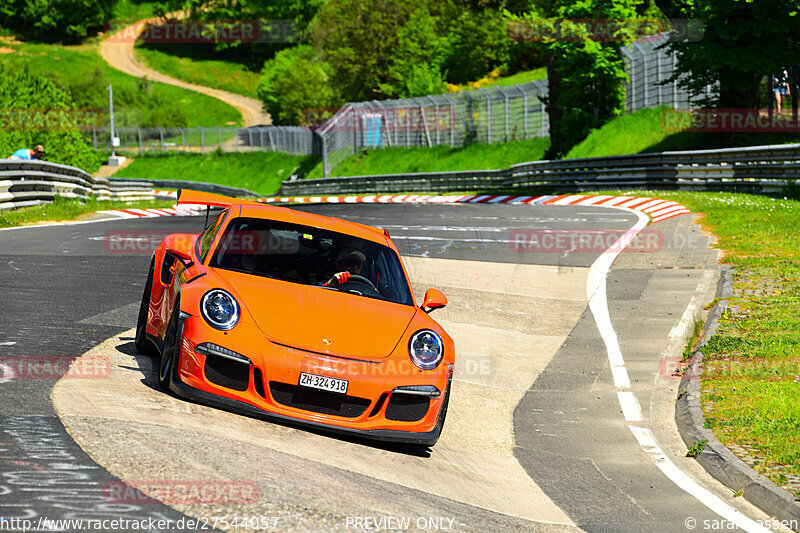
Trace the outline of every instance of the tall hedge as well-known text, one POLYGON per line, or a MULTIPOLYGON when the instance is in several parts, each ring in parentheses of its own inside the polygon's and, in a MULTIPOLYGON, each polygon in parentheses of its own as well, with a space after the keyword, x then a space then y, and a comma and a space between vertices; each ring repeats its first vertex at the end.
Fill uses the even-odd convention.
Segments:
POLYGON ((26 71, 13 71, 0 66, 0 158, 6 158, 21 148, 32 148, 37 144, 43 144, 46 149, 45 160, 77 167, 91 172, 99 166, 99 158, 83 139, 78 127, 84 119, 66 92, 47 78, 33 75, 26 71))

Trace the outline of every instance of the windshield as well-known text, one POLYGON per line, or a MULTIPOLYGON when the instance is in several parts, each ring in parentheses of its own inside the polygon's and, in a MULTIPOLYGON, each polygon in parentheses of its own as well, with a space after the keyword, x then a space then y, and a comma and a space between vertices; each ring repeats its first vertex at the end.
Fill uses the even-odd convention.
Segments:
POLYGON ((374 242, 339 233, 311 227, 263 219, 238 218, 231 221, 220 240, 210 263, 211 267, 229 270, 301 284, 318 286, 324 289, 337 290, 367 297, 376 298, 406 305, 414 305, 399 258, 391 248, 374 242))

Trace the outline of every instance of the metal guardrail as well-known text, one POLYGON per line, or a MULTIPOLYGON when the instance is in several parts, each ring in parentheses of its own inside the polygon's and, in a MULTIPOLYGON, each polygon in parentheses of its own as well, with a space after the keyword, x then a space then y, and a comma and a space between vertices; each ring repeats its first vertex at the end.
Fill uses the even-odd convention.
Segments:
POLYGON ((31 206, 52 202, 56 195, 68 198, 76 198, 87 199, 93 196, 100 200, 128 200, 153 199, 153 184, 145 181, 135 184, 126 184, 114 183, 105 178, 96 178, 84 171, 74 167, 43 161, 11 160, 0 159, 0 210, 31 206))
POLYGON ((800 144, 792 144, 694 151, 681 151, 552 161, 548 160, 517 164, 507 169, 326 178, 283 182, 280 194, 284 196, 307 196, 417 192, 494 191, 534 190, 567 192, 641 188, 648 189, 735 190, 743 192, 781 192, 790 183, 800 180, 800 144))
POLYGON ((264 196, 248 189, 225 186, 213 183, 182 180, 157 179, 147 180, 124 178, 116 178, 110 177, 109 182, 114 186, 121 186, 134 185, 144 183, 149 183, 153 187, 165 189, 189 189, 197 191, 206 192, 228 196, 240 197, 261 198, 264 196))

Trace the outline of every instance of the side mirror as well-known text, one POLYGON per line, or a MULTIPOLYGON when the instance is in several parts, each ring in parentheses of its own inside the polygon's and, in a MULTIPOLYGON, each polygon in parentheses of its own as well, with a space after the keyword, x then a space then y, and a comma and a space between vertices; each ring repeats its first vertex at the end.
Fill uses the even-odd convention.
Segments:
POLYGON ((183 263, 188 265, 193 262, 193 259, 191 253, 192 236, 185 234, 174 234, 167 237, 164 242, 167 253, 171 254, 179 258, 183 263))
POLYGON ((428 313, 436 309, 445 307, 448 304, 447 299, 442 292, 433 288, 431 288, 426 291, 423 303, 421 306, 422 310, 428 313))

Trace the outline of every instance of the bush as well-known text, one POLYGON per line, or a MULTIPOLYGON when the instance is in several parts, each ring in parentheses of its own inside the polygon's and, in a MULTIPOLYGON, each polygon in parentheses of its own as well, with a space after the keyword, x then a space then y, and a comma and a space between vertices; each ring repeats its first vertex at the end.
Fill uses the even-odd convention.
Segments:
POLYGON ((4 70, 0 65, 0 109, 27 116, 41 117, 45 114, 62 112, 62 117, 67 117, 60 127, 47 129, 8 115, 0 117, 0 157, 6 158, 18 149, 31 148, 37 144, 43 144, 47 151, 47 160, 80 168, 91 172, 99 166, 98 157, 86 144, 77 127, 77 120, 68 114, 75 106, 68 94, 47 78, 31 75, 27 71, 11 72, 4 70))
POLYGON ((6 0, 0 4, 0 20, 5 20, 3 25, 28 39, 46 42, 78 43, 102 29, 105 22, 110 20, 116 0, 6 0))
POLYGON ((258 87, 259 96, 275 125, 308 125, 311 117, 318 116, 328 109, 339 106, 341 102, 330 81, 330 66, 319 58, 312 47, 303 45, 279 52, 272 60, 266 61, 258 87))

